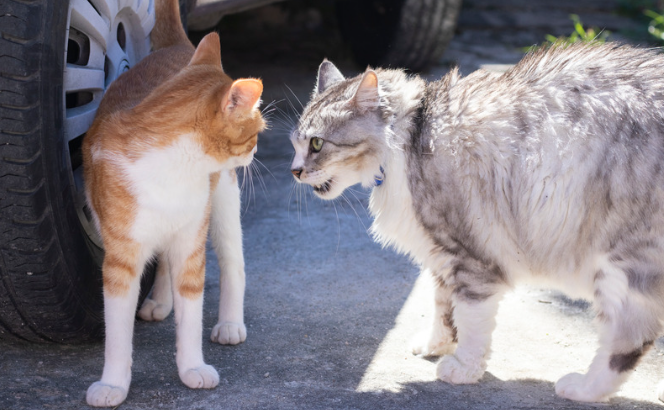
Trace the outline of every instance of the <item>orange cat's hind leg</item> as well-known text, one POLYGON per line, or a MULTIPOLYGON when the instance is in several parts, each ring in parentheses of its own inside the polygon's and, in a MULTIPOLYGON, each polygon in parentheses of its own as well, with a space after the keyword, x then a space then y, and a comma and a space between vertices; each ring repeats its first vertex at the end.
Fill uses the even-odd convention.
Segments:
POLYGON ((114 238, 109 235, 105 235, 104 240, 106 252, 103 264, 104 298, 104 312, 106 328, 105 355, 105 361, 103 373, 100 381, 93 383, 88 389, 86 397, 87 403, 92 406, 103 407, 116 406, 123 402, 126 398, 131 380, 132 350, 132 343, 134 319, 140 288, 140 276, 149 255, 144 255, 140 246, 127 238, 114 238))
POLYGON ((168 258, 162 253, 158 259, 157 271, 154 284, 151 295, 144 301, 141 308, 138 313, 138 316, 145 321, 160 321, 165 319, 171 313, 173 306, 173 295, 171 285, 170 268, 168 262, 168 258))

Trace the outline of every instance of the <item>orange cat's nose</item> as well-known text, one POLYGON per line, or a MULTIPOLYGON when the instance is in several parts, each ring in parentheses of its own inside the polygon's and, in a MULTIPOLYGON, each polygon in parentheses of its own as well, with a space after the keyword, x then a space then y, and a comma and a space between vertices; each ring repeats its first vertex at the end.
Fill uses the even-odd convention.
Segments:
POLYGON ((300 168, 296 169, 292 169, 291 171, 295 178, 300 179, 300 176, 303 170, 300 168))

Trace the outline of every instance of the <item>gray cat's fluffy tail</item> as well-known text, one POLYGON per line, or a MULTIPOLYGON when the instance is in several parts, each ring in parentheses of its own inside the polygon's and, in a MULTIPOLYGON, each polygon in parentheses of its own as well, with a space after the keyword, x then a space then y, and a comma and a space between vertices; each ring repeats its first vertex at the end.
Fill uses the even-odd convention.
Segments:
POLYGON ((155 6, 156 22, 151 34, 152 47, 154 51, 171 46, 182 44, 191 44, 185 32, 180 19, 180 10, 178 0, 155 0, 155 6))

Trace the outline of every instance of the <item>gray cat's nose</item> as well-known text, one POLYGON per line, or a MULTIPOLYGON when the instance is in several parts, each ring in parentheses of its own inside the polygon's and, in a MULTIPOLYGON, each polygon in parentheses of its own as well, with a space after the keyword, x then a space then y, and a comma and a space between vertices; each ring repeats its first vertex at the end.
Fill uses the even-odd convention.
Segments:
POLYGON ((302 172, 303 171, 302 168, 297 168, 299 169, 292 169, 291 171, 294 176, 299 180, 302 172))

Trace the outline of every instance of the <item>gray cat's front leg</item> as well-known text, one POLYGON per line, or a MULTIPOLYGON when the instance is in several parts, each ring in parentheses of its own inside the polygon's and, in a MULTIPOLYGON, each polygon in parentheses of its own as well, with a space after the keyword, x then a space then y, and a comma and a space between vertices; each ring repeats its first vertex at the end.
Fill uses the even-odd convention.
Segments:
POLYGON ((490 353, 491 336, 496 324, 495 318, 500 300, 508 286, 505 275, 497 265, 484 263, 469 257, 460 258, 450 273, 446 276, 445 281, 453 290, 454 313, 453 318, 456 327, 458 344, 455 352, 442 358, 437 367, 437 377, 444 381, 455 384, 465 384, 477 382, 484 374, 490 353))
POLYGON ((477 382, 483 375, 486 369, 486 363, 490 355, 491 336, 496 324, 495 318, 499 303, 502 297, 502 292, 500 292, 481 300, 474 300, 466 298, 457 294, 454 310, 454 322, 456 326, 458 343, 456 351, 452 354, 443 357, 437 366, 437 377, 443 381, 454 384, 467 384, 477 382))
MULTIPOLYGON (((416 336, 411 345, 413 355, 432 356, 441 356, 453 352, 456 345, 457 337, 453 319, 453 289, 444 282, 440 276, 433 275, 432 280, 434 284, 434 305, 433 320, 430 328, 416 336)), ((422 275, 432 276, 431 271, 425 270, 422 275)))

